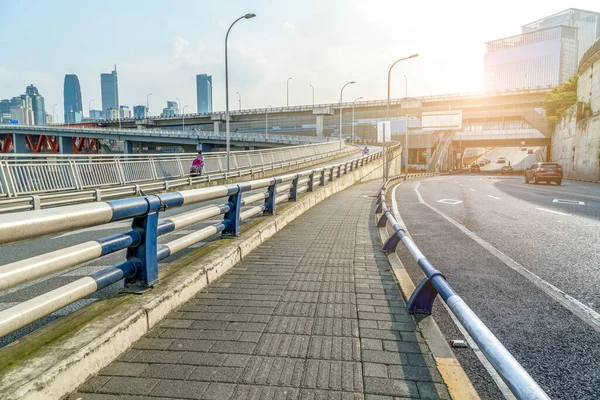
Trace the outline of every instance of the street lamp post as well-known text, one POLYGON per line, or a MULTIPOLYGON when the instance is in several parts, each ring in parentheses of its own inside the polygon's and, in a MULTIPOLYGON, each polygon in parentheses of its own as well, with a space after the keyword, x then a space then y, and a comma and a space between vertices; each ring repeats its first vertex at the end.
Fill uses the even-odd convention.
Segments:
POLYGON ((314 87, 313 85, 309 85, 312 89, 312 106, 314 110, 314 87))
POLYGON ((340 117, 339 130, 340 150, 342 147, 342 141, 341 143, 342 137, 342 125, 343 119, 342 121, 343 115, 342 105, 343 101, 343 91, 346 86, 355 83, 355 81, 351 81, 351 82, 346 83, 342 88, 340 92, 340 101, 339 105, 340 117))
POLYGON ((242 19, 249 19, 255 17, 256 15, 252 13, 249 13, 242 16, 237 19, 232 23, 227 31, 225 41, 225 68, 226 90, 226 158, 227 172, 231 171, 230 170, 230 124, 229 105, 228 82, 228 61, 227 42, 230 31, 235 24, 242 19))
POLYGON ((58 104, 54 104, 52 108, 53 118, 53 124, 56 124, 57 123, 56 119, 55 108, 57 105, 58 104))
POLYGON ((239 100, 239 111, 241 111, 241 96, 239 92, 236 92, 238 96, 239 100))
POLYGON ((147 93, 147 98, 146 113, 146 117, 150 116, 149 115, 149 96, 153 95, 151 94, 153 93, 149 93, 148 95, 147 93))
POLYGON ((266 139, 268 132, 268 109, 272 107, 271 106, 270 104, 266 109, 265 114, 265 139, 266 139))
POLYGON ((181 103, 179 98, 176 98, 178 105, 178 109, 181 114, 182 114, 181 103))
MULTIPOLYGON (((398 62, 412 58, 418 57, 418 54, 413 54, 413 55, 398 60, 393 63, 389 69, 388 73, 387 90, 387 100, 386 117, 386 121, 389 121, 390 94, 391 72, 393 68, 398 62)), ((405 163, 406 173, 408 173, 408 130, 407 128, 406 137, 406 158, 405 163)), ((384 160, 384 179, 388 178, 387 177, 387 160, 384 160)), ((384 136, 384 144, 385 142, 385 134, 384 136)), ((390 136, 391 138, 391 131, 390 136)), ((385 128, 385 123, 384 126, 385 128)))
POLYGON ((357 97, 353 102, 352 122, 352 143, 354 143, 354 139, 355 121, 355 102, 358 100, 364 98, 362 97, 357 97))
POLYGON ((287 80, 286 85, 287 89, 286 94, 286 106, 289 107, 289 80, 293 79, 290 76, 287 80))
POLYGON ((409 97, 408 96, 407 94, 408 92, 408 86, 407 77, 408 76, 404 75, 405 81, 405 98, 409 97))
POLYGON ((182 130, 185 131, 185 113, 184 111, 187 106, 188 108, 188 105, 185 105, 182 110, 182 130))

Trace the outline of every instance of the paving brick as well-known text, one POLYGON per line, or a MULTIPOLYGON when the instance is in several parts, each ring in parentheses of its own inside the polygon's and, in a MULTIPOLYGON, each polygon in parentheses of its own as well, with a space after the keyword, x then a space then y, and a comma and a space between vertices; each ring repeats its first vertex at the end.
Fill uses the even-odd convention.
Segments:
POLYGON ((150 350, 165 350, 169 348, 174 341, 173 339, 149 338, 144 337, 134 343, 133 348, 137 349, 150 350))
POLYGON ((104 385, 97 390, 98 393, 114 393, 123 394, 146 395, 158 384, 159 380, 157 379, 129 377, 111 377, 104 385))
POLYGON ((359 336, 358 321, 355 319, 333 318, 314 318, 314 325, 313 334, 323 336, 338 336, 357 337, 359 336))
POLYGON ((383 350, 383 344, 381 340, 377 339, 362 338, 361 341, 361 346, 363 350, 379 350, 379 351, 383 350))
POLYGON ((162 396, 170 398, 195 399, 203 399, 202 395, 210 384, 203 382, 186 381, 172 380, 161 380, 153 389, 150 394, 153 396, 162 396))
POLYGON ((301 334, 310 335, 312 331, 315 320, 309 317, 274 316, 273 316, 267 325, 265 332, 272 333, 301 334))
POLYGON ((169 379, 186 380, 195 368, 194 366, 186 365, 160 364, 151 364, 141 373, 141 377, 152 378, 169 379))
POLYGON ((415 398, 419 398, 419 393, 416 384, 413 382, 381 378, 365 377, 365 393, 393 396, 415 398))
POLYGON ((115 362, 100 371, 98 375, 115 376, 125 376, 136 377, 141 375, 145 370, 149 368, 150 364, 140 363, 119 362, 115 362))
POLYGON ((235 389, 235 385, 228 383, 217 383, 215 382, 210 384, 206 391, 202 395, 202 399, 213 400, 221 400, 230 398, 233 393, 235 389))
POLYGON ((371 363, 365 363, 363 364, 364 368, 364 375, 367 377, 373 377, 388 378, 388 372, 387 368, 385 364, 371 363))
POLYGON ((356 362, 345 362, 325 360, 308 360, 304 382, 304 387, 308 388, 356 392, 362 391, 362 368, 360 363, 356 362))
POLYGON ((381 351, 367 350, 363 350, 362 355, 363 361, 368 362, 380 363, 387 364, 408 365, 409 363, 407 354, 394 352, 381 351))
POLYGON ((436 369, 432 369, 425 367, 421 366, 403 365, 389 365, 388 368, 388 374, 390 378, 397 379, 416 381, 427 382, 436 382, 441 383, 442 379, 440 375, 436 369))
POLYGON ((271 334, 264 333, 262 336, 259 344, 256 350, 256 354, 268 356, 277 356, 301 358, 305 358, 307 354, 311 337, 303 335, 271 334))
POLYGON ((142 350, 135 359, 135 362, 140 363, 167 363, 172 364, 178 362, 182 354, 182 353, 177 352, 163 351, 153 350, 142 350))
POLYGON ((179 353, 181 356, 179 360, 179 364, 194 365, 215 366, 219 366, 223 365, 228 356, 226 354, 216 353, 205 353, 187 352, 179 353))
POLYGON ((421 399, 427 399, 436 400, 438 399, 443 400, 447 400, 452 399, 445 385, 439 383, 435 383, 417 382, 418 391, 421 399))
POLYGON ((299 398, 299 389, 286 387, 264 386, 238 385, 237 386, 233 395, 232 400, 295 400, 299 398))
POLYGON ((310 339, 310 346, 308 354, 308 358, 335 360, 360 361, 360 343, 359 338, 326 336, 312 336, 310 339))
POLYGON ((218 341, 211 347, 210 351, 219 353, 238 354, 252 354, 257 344, 250 342, 226 341, 218 341))
POLYGON ((244 371, 244 368, 238 367, 228 367, 206 366, 199 366, 194 368, 194 372, 189 375, 188 379, 193 380, 215 382, 223 382, 236 383, 244 371))
POLYGON ((313 390, 309 390, 305 389, 301 391, 299 399, 302 400, 362 400, 363 398, 362 393, 343 392, 337 391, 313 390))
POLYGON ((173 351, 191 351, 204 352, 209 350, 213 345, 216 341, 203 340, 179 339, 174 339, 168 349, 168 350, 173 351))

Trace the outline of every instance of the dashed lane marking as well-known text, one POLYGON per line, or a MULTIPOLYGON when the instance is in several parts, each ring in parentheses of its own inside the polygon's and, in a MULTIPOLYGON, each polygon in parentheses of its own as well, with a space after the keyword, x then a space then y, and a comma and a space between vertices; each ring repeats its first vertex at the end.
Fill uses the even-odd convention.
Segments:
POLYGON ((468 190, 475 192, 476 192, 476 190, 471 188, 468 190))
POLYGON ((463 202, 461 200, 447 199, 440 199, 442 200, 438 200, 437 202, 445 204, 454 205, 461 203, 463 202))
POLYGON ((495 199, 501 200, 501 198, 491 195, 486 195, 489 197, 495 199))
POLYGON ((567 204, 576 205, 584 205, 586 204, 582 201, 572 200, 559 199, 555 199, 554 198, 553 203, 567 204))
POLYGON ((565 216, 569 216, 570 214, 560 212, 543 208, 535 208, 538 210, 548 212, 565 216))
MULTIPOLYGON (((459 229, 489 252, 495 256, 510 268, 514 270, 530 281, 537 287, 557 302, 595 330, 600 333, 600 314, 573 297, 536 275, 508 256, 444 213, 424 201, 418 189, 419 183, 418 181, 414 189, 420 202, 441 216, 459 229)), ((550 210, 544 210, 548 211, 555 212, 550 210)))

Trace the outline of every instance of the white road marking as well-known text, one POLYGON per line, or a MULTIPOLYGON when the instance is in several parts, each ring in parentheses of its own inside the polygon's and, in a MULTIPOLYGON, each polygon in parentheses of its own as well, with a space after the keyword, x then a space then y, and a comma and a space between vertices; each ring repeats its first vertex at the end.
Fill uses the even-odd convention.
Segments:
POLYGON ((475 192, 476 192, 476 190, 471 188, 468 190, 475 192))
POLYGON ((459 184, 460 188, 461 187, 465 186, 463 184, 459 184))
POLYGON ((582 186, 577 186, 580 188, 588 189, 590 187, 582 186))
POLYGON ((567 204, 576 205, 584 205, 586 204, 582 201, 570 200, 559 199, 555 199, 554 198, 553 203, 567 204))
MULTIPOLYGON (((508 400, 516 400, 516 399, 506 384, 497 372, 459 321, 449 308, 444 301, 441 302, 459 330, 468 342, 472 350, 505 397, 508 400)), ((401 182, 397 185, 393 187, 392 194, 392 212, 397 221, 402 225, 407 235, 412 239, 412 235, 407 229, 405 224, 397 208, 396 195, 396 189, 405 182, 401 182)), ((422 198, 419 192, 416 193, 421 203, 423 203, 422 198)))
POLYGON ((463 202, 459 200, 449 199, 440 199, 442 200, 438 200, 437 202, 445 204, 454 205, 461 203, 463 202))
POLYGON ((495 256, 510 268, 514 270, 523 276, 573 314, 589 325, 598 332, 600 332, 600 314, 585 305, 573 297, 536 275, 505 254, 447 215, 424 201, 418 190, 419 185, 418 182, 414 189, 417 194, 420 202, 444 218, 459 229, 489 252, 495 256))
POLYGON ((500 200, 501 198, 491 195, 486 195, 491 198, 500 200))
POLYGON ((561 215, 566 216, 571 215, 569 214, 560 212, 543 208, 536 208, 537 210, 544 211, 561 215))

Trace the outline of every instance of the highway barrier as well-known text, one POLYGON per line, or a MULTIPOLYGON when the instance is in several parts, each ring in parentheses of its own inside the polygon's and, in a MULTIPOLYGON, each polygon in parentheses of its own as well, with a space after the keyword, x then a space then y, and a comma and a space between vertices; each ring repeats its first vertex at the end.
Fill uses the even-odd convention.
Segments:
POLYGON ((278 204, 297 200, 302 193, 310 192, 384 156, 384 151, 392 153, 400 146, 394 145, 384 150, 353 160, 305 171, 245 182, 138 197, 76 205, 51 209, 7 214, 0 219, 0 245, 4 245, 101 225, 112 222, 131 220, 131 230, 0 266, 0 290, 12 288, 114 252, 127 249, 125 261, 96 272, 0 312, 0 338, 122 279, 127 291, 140 292, 158 284, 159 261, 215 235, 237 236, 240 231, 240 224, 255 216, 276 214, 278 204), (157 244, 157 238, 162 235, 222 215, 223 219, 165 244, 157 244), (223 204, 213 204, 165 218, 159 218, 164 210, 225 198, 223 204))
POLYGON ((408 235, 405 227, 401 226, 387 206, 386 199, 387 189, 392 182, 402 179, 404 180, 430 174, 419 174, 415 175, 403 175, 388 180, 382 187, 378 196, 376 212, 381 214, 377 224, 381 229, 390 225, 394 233, 386 240, 382 249, 387 252, 394 252, 401 241, 405 247, 426 276, 416 287, 407 304, 408 313, 431 314, 435 298, 439 295, 482 351, 513 393, 518 399, 535 400, 550 399, 547 395, 520 364, 451 287, 445 277, 424 255, 408 235))
POLYGON ((0 212, 29 210, 88 201, 99 201, 136 194, 141 190, 145 192, 164 190, 231 177, 239 177, 284 167, 300 165, 308 162, 356 151, 356 147, 344 146, 340 149, 340 142, 332 142, 298 146, 283 147, 265 150, 231 152, 230 161, 230 172, 226 171, 226 153, 222 152, 205 154, 204 176, 190 176, 189 169, 196 154, 137 155, 133 154, 105 155, 98 154, 92 155, 0 155, 0 212))

